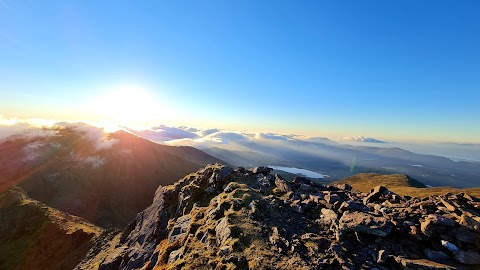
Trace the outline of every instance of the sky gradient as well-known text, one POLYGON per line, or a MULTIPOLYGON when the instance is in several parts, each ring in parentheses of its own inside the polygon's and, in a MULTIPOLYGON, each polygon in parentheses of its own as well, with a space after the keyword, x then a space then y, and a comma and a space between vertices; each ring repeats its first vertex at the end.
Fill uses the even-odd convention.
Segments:
POLYGON ((33 117, 63 120, 101 120, 105 111, 119 112, 137 111, 131 115, 142 125, 164 124, 324 136, 368 136, 383 139, 401 139, 469 142, 480 142, 480 3, 475 1, 238 1, 52 1, 0 0, 0 113, 6 117, 33 117), (125 87, 147 93, 145 99, 117 98, 125 87), (124 100, 133 100, 131 108, 124 100))

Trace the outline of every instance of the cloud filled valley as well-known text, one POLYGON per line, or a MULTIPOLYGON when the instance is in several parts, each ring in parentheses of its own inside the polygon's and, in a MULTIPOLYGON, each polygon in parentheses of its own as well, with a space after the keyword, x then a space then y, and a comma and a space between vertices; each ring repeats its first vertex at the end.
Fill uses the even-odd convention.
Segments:
MULTIPOLYGON (((330 180, 337 180, 361 172, 398 173, 408 174, 431 186, 447 185, 465 187, 478 185, 478 161, 452 160, 442 153, 465 153, 466 160, 471 156, 475 158, 478 151, 475 144, 471 145, 443 143, 378 143, 380 140, 364 137, 358 137, 349 143, 342 140, 335 141, 324 137, 311 137, 293 134, 285 135, 281 134, 225 130, 214 128, 200 128, 181 126, 158 125, 150 128, 136 129, 125 127, 119 129, 159 144, 174 146, 189 146, 194 147, 234 165, 247 167, 265 165, 299 168, 330 176, 330 180)), ((45 138, 55 136, 62 130, 67 129, 80 134, 81 138, 90 142, 93 148, 93 154, 71 153, 73 160, 92 167, 100 167, 104 165, 104 158, 94 153, 109 148, 118 143, 118 139, 112 138, 104 128, 85 123, 48 121, 39 119, 13 120, 0 118, 0 140, 13 137, 30 138, 45 138)), ((24 160, 34 160, 39 155, 35 152, 43 146, 37 141, 33 141, 24 151, 24 160)), ((124 154, 128 153, 129 149, 124 149, 124 154)))

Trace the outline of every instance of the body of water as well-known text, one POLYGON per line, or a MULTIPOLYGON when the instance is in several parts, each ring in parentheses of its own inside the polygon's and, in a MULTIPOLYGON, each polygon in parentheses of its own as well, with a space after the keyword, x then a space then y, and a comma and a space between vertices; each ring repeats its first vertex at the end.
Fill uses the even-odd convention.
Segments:
POLYGON ((281 170, 289 173, 296 174, 300 174, 306 177, 322 179, 329 176, 327 175, 325 175, 315 172, 309 170, 292 167, 274 166, 267 166, 276 170, 281 170))

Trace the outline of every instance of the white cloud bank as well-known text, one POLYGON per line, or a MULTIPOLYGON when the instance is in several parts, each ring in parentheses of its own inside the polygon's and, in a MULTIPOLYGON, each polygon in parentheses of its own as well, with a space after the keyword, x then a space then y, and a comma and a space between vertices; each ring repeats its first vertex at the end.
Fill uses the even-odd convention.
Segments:
POLYGON ((385 141, 379 140, 374 138, 362 136, 352 136, 350 137, 345 137, 341 140, 348 141, 360 142, 377 143, 385 143, 385 141))
MULTIPOLYGON (((104 128, 89 124, 78 122, 66 122, 68 121, 61 122, 53 120, 33 118, 25 119, 11 118, 7 118, 0 114, 0 142, 13 136, 17 136, 23 138, 48 137, 57 135, 59 130, 59 129, 68 128, 81 134, 83 138, 92 142, 96 150, 108 149, 118 142, 118 140, 109 138, 108 135, 104 128)), ((39 147, 25 150, 29 156, 33 158, 33 154, 39 147)))

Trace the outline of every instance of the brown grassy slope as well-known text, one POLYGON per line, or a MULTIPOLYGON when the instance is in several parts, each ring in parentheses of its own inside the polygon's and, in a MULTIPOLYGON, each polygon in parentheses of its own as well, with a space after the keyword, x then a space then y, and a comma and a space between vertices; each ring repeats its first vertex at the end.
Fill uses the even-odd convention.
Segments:
POLYGON ((452 193, 457 193, 464 192, 470 195, 478 197, 480 196, 480 188, 475 188, 459 189, 451 187, 438 187, 428 188, 421 183, 405 175, 401 174, 384 175, 373 173, 361 173, 341 180, 330 183, 330 185, 337 184, 343 184, 345 183, 351 185, 353 188, 362 192, 368 192, 376 186, 381 185, 402 196, 422 197, 426 197, 434 195, 441 195, 449 192, 452 193))
POLYGON ((14 189, 8 191, 0 196, 0 269, 22 270, 27 269, 73 269, 82 259, 90 248, 92 239, 101 233, 101 229, 77 217, 69 215, 46 206, 37 201, 28 198, 21 189, 14 189))

